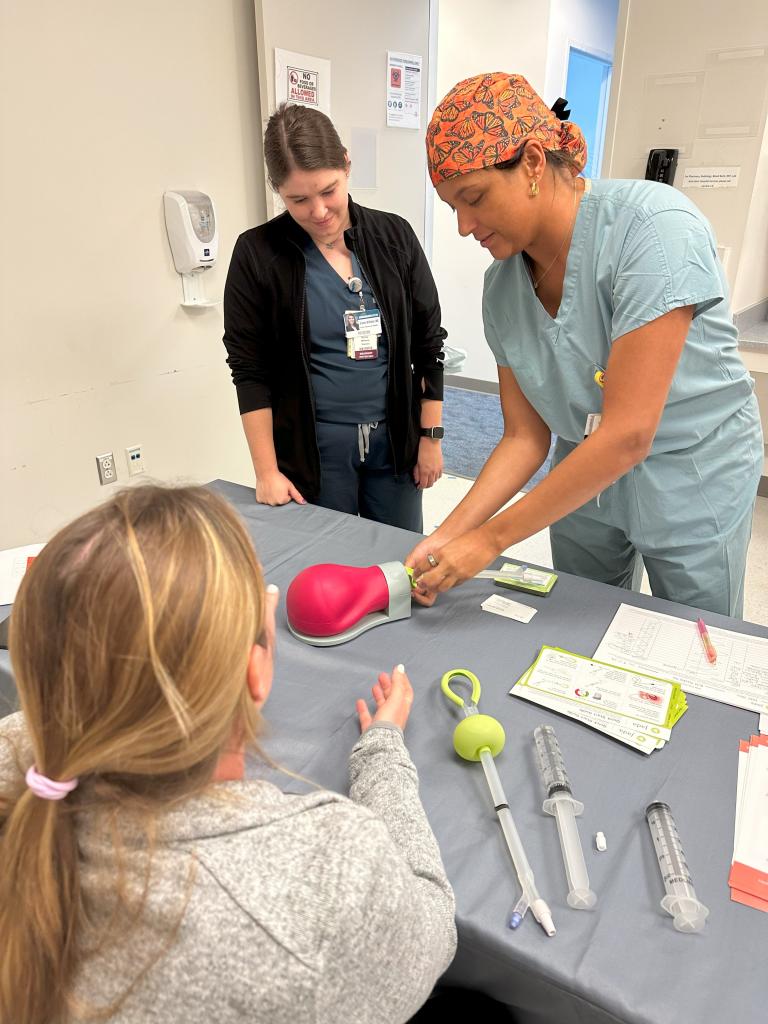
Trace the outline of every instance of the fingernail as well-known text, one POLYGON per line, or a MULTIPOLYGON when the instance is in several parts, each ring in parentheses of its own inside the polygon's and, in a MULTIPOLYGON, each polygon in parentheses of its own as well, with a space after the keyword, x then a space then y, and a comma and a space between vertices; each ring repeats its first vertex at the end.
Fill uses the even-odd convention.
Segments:
POLYGON ((279 594, 279 587, 274 584, 268 584, 266 587, 266 594, 279 594))
POLYGON ((403 674, 405 673, 405 668, 403 663, 396 665, 395 670, 403 674))

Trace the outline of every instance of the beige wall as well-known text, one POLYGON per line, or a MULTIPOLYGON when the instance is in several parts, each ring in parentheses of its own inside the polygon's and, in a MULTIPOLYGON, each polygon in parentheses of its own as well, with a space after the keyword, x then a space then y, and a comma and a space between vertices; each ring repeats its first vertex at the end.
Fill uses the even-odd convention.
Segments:
MULTIPOLYGON (((482 72, 505 70, 525 75, 535 88, 543 89, 547 51, 549 1, 532 4, 521 0, 475 0, 469 16, 466 0, 441 0, 438 27, 437 103, 460 80, 482 72)), ((491 259, 473 238, 459 238, 454 216, 445 204, 436 199, 434 213, 433 270, 439 291, 449 344, 467 350, 468 356, 462 375, 492 381, 497 380, 496 365, 484 338, 481 313, 483 275, 491 259)))
MULTIPOLYGON (((733 293, 733 307, 737 312, 762 302, 768 297, 768 123, 766 125, 757 165, 747 221, 742 241, 741 257, 739 263, 733 293)), ((764 403, 766 414, 764 422, 768 423, 768 402, 764 403)), ((768 32, 765 37, 768 43, 768 32)))
POLYGON ((331 60, 331 117, 355 164, 355 153, 351 143, 351 128, 360 127, 377 132, 378 188, 372 189, 351 188, 352 197, 363 205, 397 213, 407 219, 423 242, 426 185, 424 137, 429 69, 429 0, 388 0, 385 4, 368 0, 325 0, 321 7, 302 0, 255 0, 257 26, 264 25, 259 34, 262 107, 266 118, 275 105, 274 48, 283 49, 331 60), (422 55, 422 126, 420 130, 386 127, 386 63, 388 50, 422 55))
POLYGON ((126 5, 93 0, 39 0, 29 4, 4 0, 0 47, 1 133, 6 152, 2 168, 4 238, 0 292, 0 548, 47 538, 56 527, 115 490, 98 484, 94 455, 114 450, 120 482, 128 482, 124 447, 141 442, 148 471, 157 478, 205 481, 219 476, 248 482, 251 472, 221 342, 222 308, 189 312, 180 308, 181 280, 173 268, 162 215, 162 192, 170 188, 200 189, 213 195, 220 224, 219 262, 205 277, 209 296, 221 296, 232 246, 239 232, 264 218, 254 17, 252 0, 134 0, 126 5))
POLYGON ((682 147, 675 181, 681 187, 686 167, 735 166, 742 168, 737 189, 688 189, 686 193, 711 221, 720 245, 730 249, 726 265, 736 312, 768 295, 768 269, 764 246, 756 264, 754 257, 760 239, 744 242, 751 225, 768 221, 768 195, 755 187, 764 132, 768 86, 768 61, 754 61, 748 70, 744 61, 728 61, 715 89, 708 94, 706 78, 701 102, 693 89, 689 97, 675 101, 673 89, 666 108, 651 118, 647 90, 649 77, 712 72, 712 52, 740 48, 768 50, 768 4, 763 0, 736 0, 703 8, 698 0, 622 0, 603 174, 607 177, 643 177, 649 148, 682 147), (741 123, 757 121, 757 132, 745 138, 705 138, 702 124, 727 120, 741 123), (746 243, 751 254, 745 261, 746 243))

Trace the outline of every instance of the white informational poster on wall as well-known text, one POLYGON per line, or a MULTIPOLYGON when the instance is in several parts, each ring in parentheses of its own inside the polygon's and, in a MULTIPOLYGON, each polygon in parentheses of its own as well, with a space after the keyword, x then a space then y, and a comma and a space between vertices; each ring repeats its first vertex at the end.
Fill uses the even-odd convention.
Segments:
POLYGON ((738 185, 741 166, 727 166, 725 167, 708 167, 686 168, 684 174, 682 188, 706 188, 710 189, 719 188, 736 188, 738 185))
POLYGON ((275 95, 277 104, 284 102, 297 103, 316 108, 330 117, 330 81, 331 65, 329 60, 275 48, 275 95))
POLYGON ((417 55, 388 51, 387 68, 387 127, 421 129, 421 97, 422 57, 417 55))

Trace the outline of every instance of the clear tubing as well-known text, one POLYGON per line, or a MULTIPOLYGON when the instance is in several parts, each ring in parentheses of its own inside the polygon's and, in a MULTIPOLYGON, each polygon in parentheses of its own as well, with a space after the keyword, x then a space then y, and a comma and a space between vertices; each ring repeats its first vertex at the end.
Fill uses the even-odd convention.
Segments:
POLYGON ((646 819, 650 830, 666 893, 661 902, 662 908, 673 917, 674 928, 682 932, 697 932, 703 929, 709 910, 697 898, 676 825, 670 809, 666 803, 654 802, 646 808, 646 819))
POLYGON ((555 928, 549 907, 539 894, 535 884, 533 873, 527 858, 504 793, 490 750, 480 750, 480 758, 496 810, 522 890, 523 899, 518 904, 513 912, 513 919, 523 901, 527 902, 535 918, 549 937, 555 935, 555 928))
POLYGON ((537 727, 534 734, 538 765, 547 796, 542 809, 555 817, 569 890, 566 902, 574 909, 592 909, 597 901, 597 896, 591 888, 575 816, 583 812, 583 804, 573 798, 570 783, 554 729, 547 725, 537 727))

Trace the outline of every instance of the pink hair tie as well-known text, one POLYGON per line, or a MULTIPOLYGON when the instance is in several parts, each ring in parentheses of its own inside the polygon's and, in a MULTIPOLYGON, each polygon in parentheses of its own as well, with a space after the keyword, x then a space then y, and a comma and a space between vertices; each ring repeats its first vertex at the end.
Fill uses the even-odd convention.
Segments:
POLYGON ((27 771, 25 776, 27 785, 36 796, 48 800, 61 800, 77 787, 79 782, 78 778, 58 781, 52 780, 37 772, 36 768, 33 764, 27 771))

